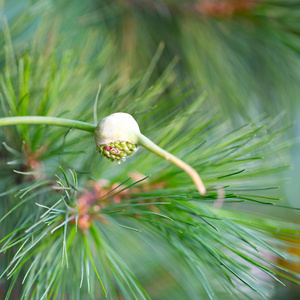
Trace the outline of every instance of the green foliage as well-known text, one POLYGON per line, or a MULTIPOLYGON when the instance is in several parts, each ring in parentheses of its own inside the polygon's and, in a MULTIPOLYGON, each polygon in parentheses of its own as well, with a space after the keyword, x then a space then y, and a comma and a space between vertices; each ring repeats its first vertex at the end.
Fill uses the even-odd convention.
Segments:
MULTIPOLYGON (((182 171, 142 149, 119 166, 98 155, 91 134, 42 125, 0 128, 0 171, 0 248, 1 298, 7 299, 103 299, 200 299, 243 299, 270 298, 273 284, 284 284, 288 281, 299 283, 299 275, 281 265, 280 259, 299 263, 299 257, 290 253, 290 247, 298 247, 300 225, 269 217, 271 209, 277 207, 298 213, 299 208, 290 208, 281 198, 279 173, 289 167, 287 150, 293 142, 284 136, 290 125, 282 127, 285 114, 270 119, 260 114, 251 105, 248 112, 245 107, 260 95, 259 90, 270 94, 270 88, 280 82, 290 68, 294 71, 291 36, 294 32, 293 23, 284 17, 284 3, 267 3, 254 9, 251 15, 224 20, 206 16, 205 20, 190 17, 185 11, 167 9, 165 15, 155 12, 143 2, 123 6, 111 1, 93 1, 84 6, 79 0, 70 5, 43 0, 24 3, 18 10, 9 2, 3 8, 0 84, 1 117, 35 115, 62 117, 94 123, 94 104, 99 118, 120 111, 134 115, 142 131, 159 145, 193 166, 201 176, 208 191, 204 196, 199 195, 192 182, 182 171), (222 111, 229 110, 257 116, 240 127, 233 126, 222 111), (257 32, 262 29, 279 48, 274 58, 262 51, 266 42, 257 32), (290 60, 280 75, 274 62, 280 59, 279 53, 291 53, 290 60), (275 82, 256 81, 256 76, 266 65, 275 82), (250 66, 247 46, 256 41, 256 66, 250 66), (136 54, 128 59, 135 36, 129 29, 133 18, 136 25, 136 54), (271 26, 267 21, 267 12, 277 15, 271 26), (246 95, 245 81, 253 87, 253 95, 246 95), (98 102, 94 100, 100 83, 101 89, 98 102), (224 70, 230 70, 235 74, 224 77, 224 70), (214 94, 216 87, 228 94, 214 94), (198 81, 204 79, 208 82, 199 88, 198 81), (236 34, 224 40, 229 30, 236 34), (245 34, 248 38, 247 44, 241 42, 245 34), (208 55, 212 57, 209 64, 205 62, 208 55), (182 61, 173 58, 178 53, 182 61), (220 54, 221 45, 225 50, 220 54)), ((178 1, 162 2, 160 8, 178 7, 178 1)))

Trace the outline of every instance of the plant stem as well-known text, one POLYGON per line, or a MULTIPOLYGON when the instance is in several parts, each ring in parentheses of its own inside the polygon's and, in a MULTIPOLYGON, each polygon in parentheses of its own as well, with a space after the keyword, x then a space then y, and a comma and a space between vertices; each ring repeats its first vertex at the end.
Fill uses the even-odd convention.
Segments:
POLYGON ((194 169, 189 165, 170 153, 164 150, 158 146, 145 136, 143 134, 139 134, 138 137, 138 143, 145 148, 163 158, 168 161, 169 161, 177 166, 187 173, 191 178, 195 184, 198 190, 201 195, 205 195, 206 193, 206 189, 200 177, 195 169, 194 169))
MULTIPOLYGON (((20 116, 14 117, 0 118, 0 127, 2 126, 31 124, 48 125, 54 125, 66 127, 73 128, 94 133, 97 125, 84 122, 67 119, 53 117, 39 116, 20 116)), ((174 164, 186 172, 191 178, 194 182, 198 190, 201 195, 205 195, 206 189, 201 179, 196 170, 175 156, 164 150, 158 146, 149 139, 142 134, 138 134, 137 136, 139 144, 154 153, 168 161, 174 164)))
POLYGON ((96 125, 84 122, 67 119, 53 117, 39 116, 17 116, 19 117, 14 117, 0 118, 0 127, 3 126, 13 125, 24 124, 29 124, 50 125, 54 125, 66 127, 79 129, 80 130, 87 131, 92 133, 95 131, 96 125))

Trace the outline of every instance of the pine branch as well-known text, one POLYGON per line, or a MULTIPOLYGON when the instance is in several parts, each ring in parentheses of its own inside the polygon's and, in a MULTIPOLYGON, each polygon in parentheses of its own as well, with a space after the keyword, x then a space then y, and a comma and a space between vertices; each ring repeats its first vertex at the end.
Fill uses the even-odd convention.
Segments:
MULTIPOLYGON (((283 285, 288 281, 299 284, 299 274, 286 265, 299 263, 299 256, 290 249, 299 249, 299 225, 268 216, 277 208, 297 215, 300 207, 289 207, 281 197, 279 172, 288 168, 289 159, 286 150, 295 142, 285 138, 290 125, 281 126, 285 122, 283 114, 274 119, 259 116, 254 106, 270 99, 288 99, 286 90, 297 92, 293 83, 298 61, 295 57, 298 47, 297 30, 292 23, 297 17, 296 4, 291 1, 283 3, 274 1, 252 6, 245 14, 230 0, 229 14, 215 5, 205 12, 206 18, 190 18, 190 11, 175 8, 182 3, 174 1, 175 9, 168 9, 168 3, 163 1, 157 7, 151 2, 134 2, 126 10, 117 2, 98 2, 99 11, 90 3, 56 6, 46 0, 16 11, 17 7, 4 6, 3 33, 3 46, 0 52, 0 118, 35 122, 30 115, 40 116, 44 120, 62 120, 82 120, 86 130, 93 131, 95 121, 118 111, 129 112, 139 122, 142 131, 160 146, 192 166, 205 182, 207 192, 200 195, 191 180, 175 167, 146 151, 140 151, 119 166, 96 155, 93 140, 79 132, 42 125, 36 126, 20 125, 1 128, 0 169, 0 258, 1 290, 6 298, 33 299, 82 299, 89 298, 128 299, 196 299, 203 297, 212 299, 229 297, 254 299, 271 297, 273 285, 283 285), (252 121, 237 128, 227 118, 218 102, 235 116, 239 112, 252 121), (291 20, 285 17, 287 11, 295 11, 291 20), (198 87, 203 78, 207 81, 206 86, 198 87), (102 91, 94 100, 100 82, 102 91), (254 57, 248 49, 256 49, 254 57), (271 42, 274 48, 265 47, 271 42), (270 24, 270 12, 274 16, 270 24)), ((204 1, 190 4, 203 14, 204 1)), ((75 121, 66 121, 64 125, 72 127, 75 121)))

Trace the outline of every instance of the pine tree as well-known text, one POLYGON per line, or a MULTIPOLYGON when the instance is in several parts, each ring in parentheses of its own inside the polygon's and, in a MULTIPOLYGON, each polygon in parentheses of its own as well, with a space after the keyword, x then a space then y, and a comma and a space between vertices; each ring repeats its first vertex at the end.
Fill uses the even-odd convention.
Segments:
POLYGON ((38 0, 29 2, 8 1, 2 5, 0 68, 0 248, 0 296, 5 299, 271 299, 276 288, 289 282, 299 284, 299 222, 299 205, 292 206, 282 200, 281 183, 282 171, 289 168, 290 159, 287 149, 296 142, 287 136, 292 127, 291 118, 298 92, 298 29, 291 20, 298 20, 297 1, 291 1, 175 1, 61 1, 38 0), (206 190, 201 192, 183 170, 171 164, 182 165, 142 139, 107 142, 96 146, 93 135, 98 121, 116 112, 124 112, 132 115, 139 125, 141 131, 159 146, 188 164, 201 176, 206 190), (280 209, 289 219, 274 217, 276 208, 280 209), (124 152, 132 154, 119 164, 125 157, 119 155, 124 152), (280 113, 283 102, 288 113, 280 113))

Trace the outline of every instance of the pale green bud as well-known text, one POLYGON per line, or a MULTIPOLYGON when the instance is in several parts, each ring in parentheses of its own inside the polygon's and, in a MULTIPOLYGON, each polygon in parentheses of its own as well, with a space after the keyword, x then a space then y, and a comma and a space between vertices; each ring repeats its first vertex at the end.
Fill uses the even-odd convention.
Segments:
POLYGON ((127 157, 135 153, 138 149, 138 135, 140 134, 140 130, 138 125, 134 118, 130 115, 126 113, 114 113, 102 119, 99 123, 95 131, 94 138, 99 152, 106 157, 110 159, 119 163, 126 160, 127 157))

